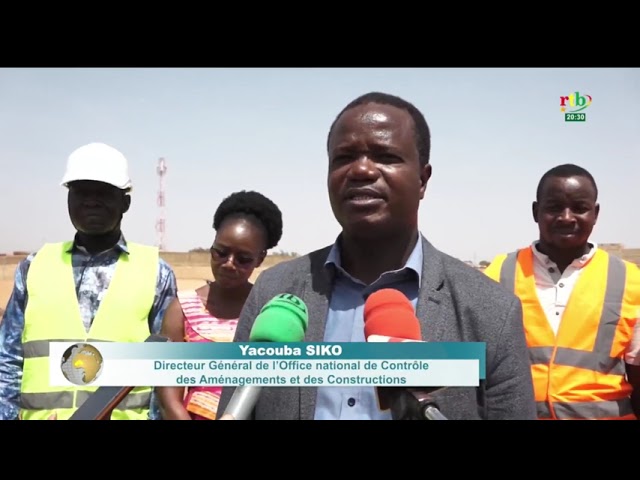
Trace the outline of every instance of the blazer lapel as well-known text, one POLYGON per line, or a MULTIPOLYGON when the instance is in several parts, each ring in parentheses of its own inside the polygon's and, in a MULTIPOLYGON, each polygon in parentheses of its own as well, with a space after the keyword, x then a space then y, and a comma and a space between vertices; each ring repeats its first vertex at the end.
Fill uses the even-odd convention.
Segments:
POLYGON ((421 282, 416 311, 416 315, 420 322, 423 340, 434 342, 441 341, 445 325, 445 308, 443 308, 444 295, 441 290, 444 283, 443 268, 440 253, 422 236, 423 252, 423 262, 421 282))
MULTIPOLYGON (((312 343, 323 342, 325 333, 326 319, 327 318, 332 279, 323 266, 330 249, 327 249, 311 260, 310 272, 304 283, 301 297, 307 306, 309 314, 309 322, 306 334, 305 341, 312 343)), ((315 413, 317 387, 301 387, 300 392, 300 420, 313 420, 315 413)))

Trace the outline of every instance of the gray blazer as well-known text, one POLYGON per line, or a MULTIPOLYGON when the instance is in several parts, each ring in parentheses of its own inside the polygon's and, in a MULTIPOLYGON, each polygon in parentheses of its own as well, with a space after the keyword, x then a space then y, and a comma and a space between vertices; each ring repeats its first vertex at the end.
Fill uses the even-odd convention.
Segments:
MULTIPOLYGON (((441 252, 423 238, 423 272, 416 313, 421 325, 424 341, 455 342, 460 341, 487 342, 486 377, 479 387, 450 388, 433 394, 443 414, 450 419, 536 419, 536 411, 530 365, 524 332, 521 303, 518 298, 481 272, 441 252)), ((331 247, 326 247, 302 257, 276 265, 262 272, 249 295, 241 315, 234 341, 247 343, 253 322, 263 305, 279 293, 291 293, 300 297, 308 307, 309 323, 305 341, 323 342, 332 279, 323 266, 331 247)), ((254 412, 255 420, 313 420, 315 411, 316 387, 264 387, 254 412)), ((234 387, 224 387, 218 408, 219 416, 223 413, 234 391, 234 387)))

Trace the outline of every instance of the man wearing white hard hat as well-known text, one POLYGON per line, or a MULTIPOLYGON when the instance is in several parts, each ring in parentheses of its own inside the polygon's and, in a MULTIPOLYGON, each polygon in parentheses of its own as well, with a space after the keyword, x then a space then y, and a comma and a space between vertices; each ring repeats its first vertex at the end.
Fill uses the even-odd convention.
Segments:
MULTIPOLYGON (((14 288, 0 327, 0 420, 15 419, 68 419, 96 388, 84 387, 63 388, 49 386, 49 340, 88 341, 142 342, 152 333, 159 333, 164 312, 176 294, 176 278, 170 266, 161 259, 157 248, 126 241, 121 231, 121 222, 131 203, 131 185, 127 159, 117 150, 102 143, 92 143, 76 149, 69 157, 62 183, 68 190, 68 213, 76 232, 73 241, 47 244, 21 262, 16 270, 14 288)), ((152 388, 142 387, 133 390, 113 411, 111 418, 124 420, 149 419, 152 388)))

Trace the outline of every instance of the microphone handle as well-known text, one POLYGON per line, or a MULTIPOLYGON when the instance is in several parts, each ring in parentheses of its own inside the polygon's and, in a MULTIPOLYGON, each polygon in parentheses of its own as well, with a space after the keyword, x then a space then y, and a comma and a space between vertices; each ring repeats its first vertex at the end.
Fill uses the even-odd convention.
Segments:
POLYGON ((257 402, 261 392, 262 386, 244 386, 236 388, 223 416, 219 420, 246 420, 251 418, 251 414, 257 402))
POLYGON ((411 393, 419 405, 420 413, 424 420, 448 420, 440 411, 437 404, 431 399, 430 393, 437 390, 441 390, 444 388, 438 388, 436 389, 426 389, 423 391, 418 391, 412 390, 411 393))
POLYGON ((423 410, 423 414, 426 420, 448 420, 439 410, 435 405, 431 404, 427 404, 423 410))

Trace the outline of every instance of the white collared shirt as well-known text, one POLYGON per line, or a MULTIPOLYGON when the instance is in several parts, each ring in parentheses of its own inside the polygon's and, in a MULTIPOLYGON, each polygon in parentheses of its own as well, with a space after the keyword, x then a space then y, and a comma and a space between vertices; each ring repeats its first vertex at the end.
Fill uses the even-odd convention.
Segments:
MULTIPOLYGON (((576 259, 561 273, 555 263, 537 249, 538 240, 532 243, 534 260, 534 274, 538 299, 552 329, 556 335, 565 309, 572 291, 586 264, 593 256, 598 248, 597 244, 591 243, 592 247, 588 254, 576 259)), ((636 322, 632 340, 625 355, 626 364, 640 365, 640 318, 636 322)), ((638 315, 640 317, 640 305, 638 315)))

